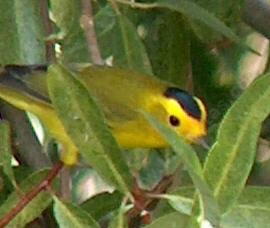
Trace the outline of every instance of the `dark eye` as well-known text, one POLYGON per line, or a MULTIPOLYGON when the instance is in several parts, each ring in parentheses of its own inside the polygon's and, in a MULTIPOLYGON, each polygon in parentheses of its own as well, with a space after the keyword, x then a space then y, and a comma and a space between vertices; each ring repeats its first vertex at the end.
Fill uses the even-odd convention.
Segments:
POLYGON ((170 124, 173 126, 175 126, 175 127, 180 125, 180 121, 176 116, 172 115, 169 117, 170 124))

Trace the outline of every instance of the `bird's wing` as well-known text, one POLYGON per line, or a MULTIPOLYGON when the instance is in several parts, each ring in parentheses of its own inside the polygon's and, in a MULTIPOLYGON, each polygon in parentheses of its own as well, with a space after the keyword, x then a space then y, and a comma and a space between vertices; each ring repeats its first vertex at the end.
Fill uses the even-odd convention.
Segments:
MULTIPOLYGON (((0 85, 4 85, 6 89, 10 88, 14 91, 18 91, 17 95, 21 93, 21 97, 26 96, 31 97, 37 101, 39 100, 46 103, 50 104, 51 102, 49 97, 46 79, 47 69, 48 69, 47 65, 31 65, 27 66, 15 65, 8 65, 1 69, 0 74, 0 85)), ((135 118, 137 114, 136 111, 132 110, 129 105, 128 105, 120 99, 120 102, 116 96, 111 96, 110 91, 114 91, 113 88, 109 91, 104 89, 106 85, 97 81, 102 79, 97 77, 91 79, 91 86, 87 86, 89 93, 94 96, 98 104, 103 111, 105 115, 107 121, 109 125, 113 127, 115 124, 119 124, 121 122, 129 121, 135 118)), ((79 79, 80 77, 80 73, 79 68, 72 67, 71 69, 79 79)), ((91 68, 88 68, 88 71, 91 71, 91 68)))

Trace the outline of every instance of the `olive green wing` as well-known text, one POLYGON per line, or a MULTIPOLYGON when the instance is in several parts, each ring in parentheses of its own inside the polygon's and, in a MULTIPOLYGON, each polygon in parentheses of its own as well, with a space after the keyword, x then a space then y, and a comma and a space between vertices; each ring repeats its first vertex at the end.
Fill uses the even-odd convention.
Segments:
MULTIPOLYGON (((105 82, 103 77, 91 77, 91 75, 96 75, 94 69, 92 73, 92 67, 83 68, 73 65, 70 68, 82 83, 89 82, 91 83, 86 86, 90 94, 94 96, 105 115, 109 125, 119 124, 121 122, 129 121, 135 118, 137 114, 127 103, 123 102, 123 99, 119 99, 119 96, 112 96, 112 94, 116 94, 113 87, 109 91, 107 86, 108 80, 105 82), (86 76, 91 78, 85 80, 85 77, 81 75, 82 70, 88 72, 86 76)), ((22 92, 23 94, 38 101, 39 100, 46 103, 50 104, 51 102, 49 97, 46 79, 48 65, 31 65, 27 66, 15 65, 8 65, 1 69, 0 76, 0 84, 19 92, 22 92)), ((108 76, 113 77, 113 75, 107 75, 108 76)))

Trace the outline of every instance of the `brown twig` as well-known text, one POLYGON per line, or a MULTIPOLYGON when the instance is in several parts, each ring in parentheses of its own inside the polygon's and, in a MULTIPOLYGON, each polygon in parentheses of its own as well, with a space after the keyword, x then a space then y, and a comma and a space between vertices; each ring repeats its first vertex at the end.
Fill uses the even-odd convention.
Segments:
POLYGON ((0 226, 1 228, 6 226, 12 219, 26 207, 28 203, 29 203, 42 191, 47 189, 51 184, 54 179, 62 168, 63 167, 63 163, 61 162, 57 162, 59 163, 55 164, 49 173, 44 180, 23 196, 14 208, 13 208, 1 219, 0 220, 0 226))
POLYGON ((262 34, 267 38, 269 39, 270 37, 270 31, 269 27, 270 19, 270 6, 269 1, 261 0, 246 0, 244 4, 243 9, 242 17, 244 21, 245 22, 250 26, 262 34))
POLYGON ((97 38, 95 30, 94 19, 92 13, 93 13, 92 4, 91 0, 82 0, 82 15, 80 19, 80 22, 82 27, 84 31, 88 46, 88 49, 90 53, 92 61, 94 64, 103 65, 104 63, 102 59, 98 45, 97 38))
POLYGON ((127 215, 128 217, 129 223, 129 227, 134 227, 137 222, 141 219, 145 222, 146 219, 147 223, 151 222, 150 214, 149 213, 145 213, 145 215, 141 216, 141 213, 150 210, 152 210, 156 205, 159 200, 152 198, 151 198, 147 195, 152 194, 161 194, 166 192, 171 185, 173 181, 174 175, 169 175, 171 176, 165 176, 152 191, 145 191, 140 189, 138 185, 135 185, 135 186, 132 193, 135 200, 135 204, 133 209, 129 211, 127 215))
POLYGON ((109 0, 110 3, 112 7, 116 14, 117 15, 121 15, 121 13, 117 4, 115 0, 109 0))
POLYGON ((70 167, 66 166, 62 169, 62 170, 60 174, 60 178, 61 192, 61 199, 69 201, 71 198, 71 180, 70 167))
MULTIPOLYGON (((46 0, 41 0, 40 3, 40 12, 44 27, 45 32, 45 36, 48 36, 52 34, 53 30, 52 23, 49 17, 48 1, 46 0)), ((46 41, 46 56, 47 62, 54 62, 56 61, 54 45, 53 41, 46 41)))
POLYGON ((158 4, 156 3, 139 3, 134 1, 124 0, 114 0, 117 1, 119 3, 126 5, 128 5, 134 8, 138 8, 144 10, 146 10, 156 8, 158 7, 158 4))

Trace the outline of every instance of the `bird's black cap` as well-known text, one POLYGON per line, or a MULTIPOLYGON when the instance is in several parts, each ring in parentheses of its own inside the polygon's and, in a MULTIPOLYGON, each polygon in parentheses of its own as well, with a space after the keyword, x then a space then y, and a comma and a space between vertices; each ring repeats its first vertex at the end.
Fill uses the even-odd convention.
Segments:
POLYGON ((175 87, 170 87, 165 91, 164 95, 169 98, 175 99, 179 104, 185 111, 186 113, 196 119, 200 120, 201 118, 201 111, 197 102, 192 95, 185 91, 175 87))

